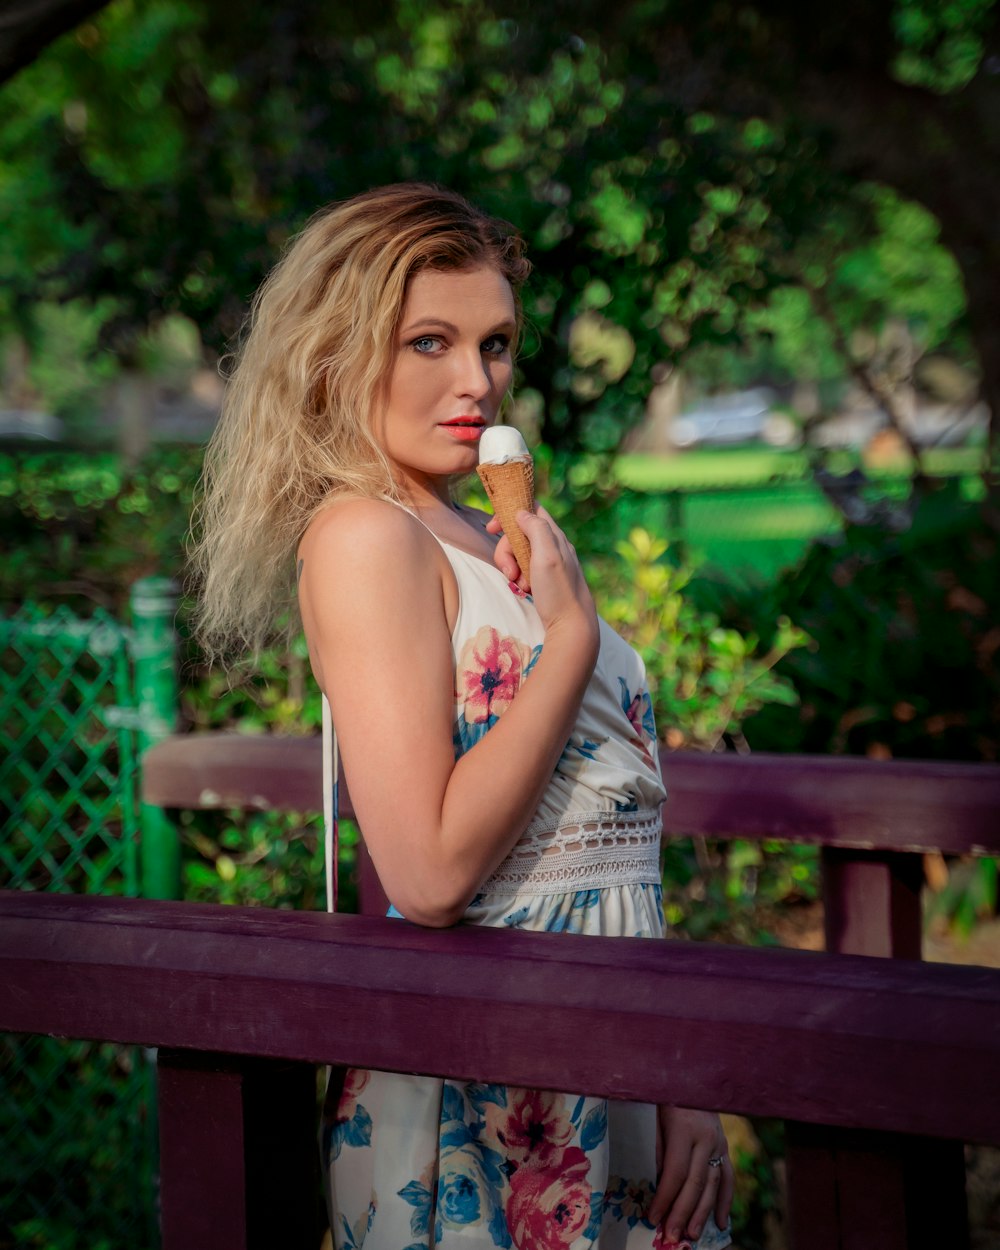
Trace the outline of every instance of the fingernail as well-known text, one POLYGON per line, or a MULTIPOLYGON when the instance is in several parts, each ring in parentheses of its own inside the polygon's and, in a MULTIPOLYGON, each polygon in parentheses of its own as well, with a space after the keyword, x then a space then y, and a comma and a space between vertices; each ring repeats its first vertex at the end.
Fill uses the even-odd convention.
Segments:
POLYGON ((703 1227, 699 1224, 695 1224, 691 1226, 690 1230, 692 1238, 697 1239, 700 1235, 703 1227))
POLYGON ((524 597, 525 593, 514 581, 510 580, 508 584, 509 589, 516 595, 520 597, 524 597))
POLYGON ((673 1241, 679 1241, 681 1238, 681 1233, 679 1229, 669 1229, 667 1235, 668 1240, 673 1241))

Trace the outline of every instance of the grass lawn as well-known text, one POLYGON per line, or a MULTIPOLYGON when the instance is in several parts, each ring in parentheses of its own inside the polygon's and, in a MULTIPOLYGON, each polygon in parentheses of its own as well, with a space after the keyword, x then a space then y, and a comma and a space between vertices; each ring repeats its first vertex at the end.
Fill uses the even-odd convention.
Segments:
MULTIPOLYGON (((672 455, 629 454, 619 457, 615 469, 622 484, 635 492, 618 514, 618 525, 626 530, 634 525, 670 535, 703 561, 705 576, 770 581, 784 569, 796 563, 816 538, 836 534, 841 527, 839 515, 811 478, 805 453, 750 446, 735 448, 698 449, 672 455)), ((982 454, 978 448, 946 448, 925 453, 926 471, 940 475, 966 474, 969 494, 976 494, 982 454)), ((868 475, 884 494, 902 498, 907 492, 909 465, 904 462, 868 475)), ((838 453, 829 460, 831 470, 844 473, 860 461, 855 453, 838 453)))
MULTIPOLYGON (((616 463, 616 473, 623 485, 642 491, 689 490, 704 488, 763 484, 770 481, 801 478, 809 473, 806 454, 800 450, 778 450, 758 445, 732 448, 704 448, 668 455, 633 453, 620 456, 616 463)), ((934 474, 976 474, 982 468, 982 449, 973 447, 930 449, 924 454, 927 471, 934 474)), ((875 481, 883 478, 904 479, 910 475, 910 465, 904 458, 897 465, 869 472, 875 481)), ((860 463, 860 456, 851 452, 839 452, 830 457, 830 468, 839 473, 860 463)))

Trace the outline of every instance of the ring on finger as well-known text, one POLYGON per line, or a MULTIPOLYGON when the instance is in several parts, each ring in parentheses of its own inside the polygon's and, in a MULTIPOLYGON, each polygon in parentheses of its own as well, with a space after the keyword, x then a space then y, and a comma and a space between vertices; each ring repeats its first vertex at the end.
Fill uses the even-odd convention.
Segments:
POLYGON ((717 1169, 722 1167, 723 1161, 723 1156, 714 1156, 708 1160, 708 1165, 710 1168, 717 1169))

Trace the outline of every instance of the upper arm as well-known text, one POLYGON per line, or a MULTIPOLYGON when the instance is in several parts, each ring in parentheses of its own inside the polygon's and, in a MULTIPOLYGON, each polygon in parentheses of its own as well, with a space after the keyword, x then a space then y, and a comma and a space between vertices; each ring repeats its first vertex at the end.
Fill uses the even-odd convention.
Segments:
POLYGON ((404 870, 408 848, 439 820, 443 798, 454 763, 452 740, 454 670, 444 597, 441 552, 433 538, 402 510, 374 500, 350 500, 334 505, 315 519, 300 545, 299 596, 313 670, 330 701, 352 799, 376 865, 390 894, 393 873, 404 870))

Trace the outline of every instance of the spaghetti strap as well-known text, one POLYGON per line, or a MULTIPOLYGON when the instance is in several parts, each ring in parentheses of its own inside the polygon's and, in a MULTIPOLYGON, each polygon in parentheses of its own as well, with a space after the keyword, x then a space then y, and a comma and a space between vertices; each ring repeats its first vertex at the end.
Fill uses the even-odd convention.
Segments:
POLYGON ((408 514, 419 524, 443 547, 449 546, 441 539, 434 532, 419 516, 415 510, 407 506, 400 501, 394 499, 389 496, 381 495, 376 498, 382 501, 389 503, 399 508, 408 514))

